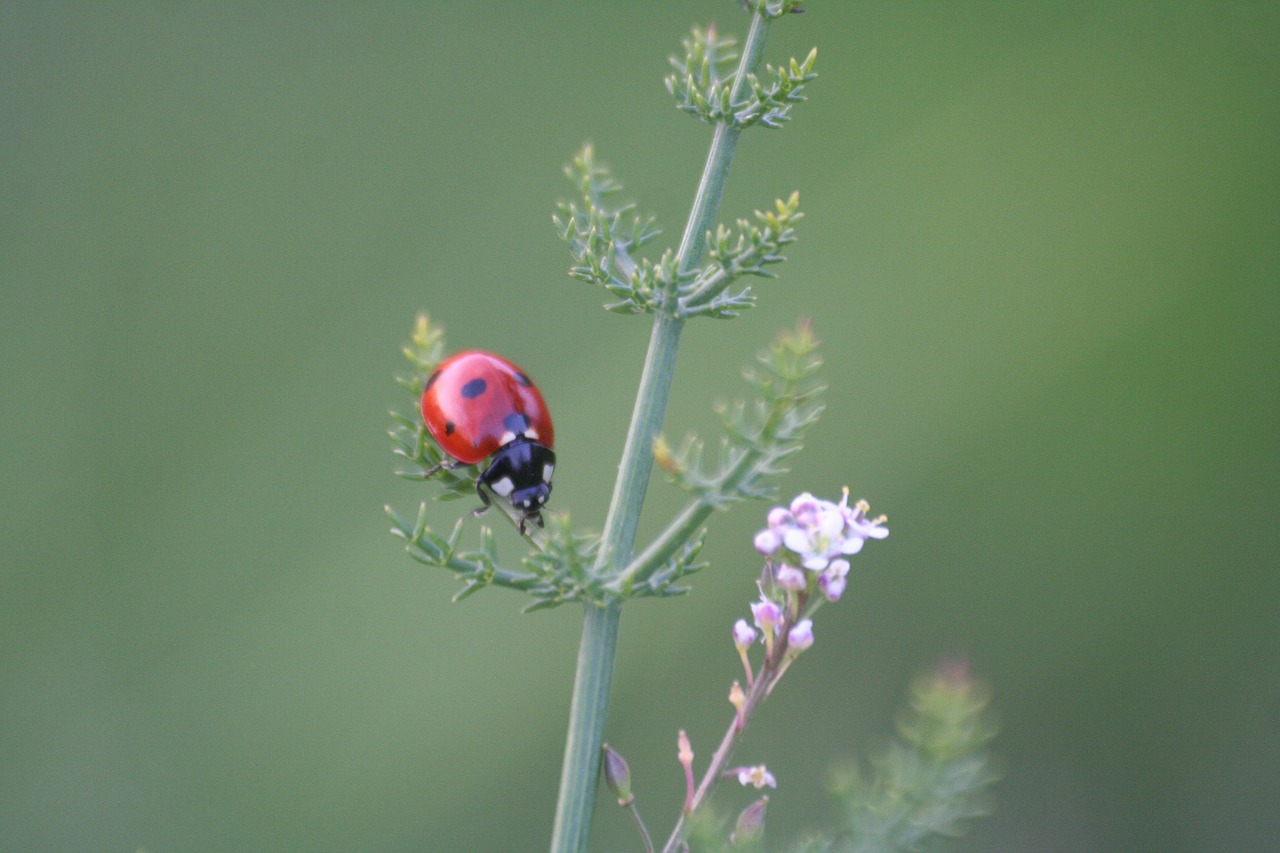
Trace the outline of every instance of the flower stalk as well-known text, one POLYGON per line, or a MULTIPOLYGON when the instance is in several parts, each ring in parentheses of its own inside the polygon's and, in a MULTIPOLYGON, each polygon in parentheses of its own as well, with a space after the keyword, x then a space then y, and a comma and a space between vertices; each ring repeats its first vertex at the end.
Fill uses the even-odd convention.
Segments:
POLYGON ((767 695, 774 679, 771 672, 767 678, 764 672, 746 691, 741 708, 737 709, 733 721, 726 730, 706 769, 697 785, 686 799, 686 803, 666 843, 662 849, 662 853, 675 853, 680 849, 689 817, 702 805, 714 786, 724 775, 733 752, 753 714, 767 695))
POLYGON ((767 527, 754 537, 755 548, 766 558, 758 584, 760 599, 749 604, 759 635, 741 618, 733 625, 732 638, 748 676, 753 672, 746 652, 759 636, 765 648, 762 662, 745 691, 735 680, 728 696, 735 712, 697 786, 688 798, 662 853, 676 853, 684 843, 688 823, 722 777, 736 775, 742 784, 776 787, 776 781, 763 765, 727 769, 727 764, 758 706, 766 699, 798 656, 814 644, 812 613, 824 603, 840 598, 829 595, 820 580, 834 570, 843 579, 850 566, 842 555, 858 554, 867 539, 884 539, 888 534, 883 518, 867 519, 867 505, 860 501, 850 508, 847 487, 838 503, 819 499, 806 492, 798 496, 786 507, 775 507, 767 515, 767 527))

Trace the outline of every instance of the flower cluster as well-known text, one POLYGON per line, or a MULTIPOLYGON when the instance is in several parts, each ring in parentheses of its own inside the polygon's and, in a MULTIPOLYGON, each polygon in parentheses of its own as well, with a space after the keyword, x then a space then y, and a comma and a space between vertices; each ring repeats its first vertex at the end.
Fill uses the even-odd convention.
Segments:
POLYGON ((786 507, 776 507, 767 514, 767 526, 754 537, 755 549, 767 558, 759 586, 761 599, 751 604, 752 619, 759 633, 743 618, 736 621, 733 631, 734 643, 744 663, 749 684, 754 678, 747 654, 750 646, 760 637, 766 648, 765 665, 775 665, 777 678, 790 660, 814 643, 811 615, 822 602, 838 600, 845 589, 850 565, 846 558, 859 552, 867 539, 884 539, 888 534, 884 517, 868 518, 869 505, 861 500, 850 507, 847 487, 838 503, 817 498, 808 492, 800 494, 786 507), (777 646, 783 649, 780 661, 774 653, 777 646))
MULTIPOLYGON (((775 507, 767 515, 767 527, 755 535, 754 546, 766 558, 759 584, 760 599, 750 604, 753 627, 744 617, 734 622, 732 638, 745 670, 748 692, 735 681, 728 697, 736 712, 734 730, 741 733, 752 706, 766 697, 796 657, 814 644, 812 614, 825 602, 838 600, 845 589, 850 564, 845 558, 859 552, 867 539, 884 539, 888 534, 884 517, 867 518, 868 504, 862 500, 850 507, 847 487, 838 504, 804 493, 796 497, 788 507, 775 507), (752 669, 749 651, 759 638, 766 648, 758 673, 752 669)), ((737 775, 741 785, 776 786, 776 780, 763 764, 726 770, 726 775, 737 775)))
POLYGON ((776 507, 767 515, 768 526, 756 535, 754 543, 758 552, 772 559, 781 553, 783 567, 791 568, 785 558, 792 557, 806 569, 820 572, 828 569, 834 564, 844 564, 843 572, 847 572, 848 562, 838 558, 858 553, 868 538, 884 539, 888 534, 888 529, 882 526, 885 518, 870 519, 865 515, 870 506, 864 501, 858 501, 851 509, 848 505, 849 492, 845 488, 839 504, 819 499, 808 493, 803 493, 794 499, 788 508, 776 507))

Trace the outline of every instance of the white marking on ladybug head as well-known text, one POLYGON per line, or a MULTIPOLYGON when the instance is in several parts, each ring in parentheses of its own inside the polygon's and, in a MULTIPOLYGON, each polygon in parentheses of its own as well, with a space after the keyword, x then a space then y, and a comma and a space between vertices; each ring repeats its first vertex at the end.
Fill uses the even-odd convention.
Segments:
POLYGON ((554 469, 554 465, 549 463, 544 465, 542 476, 542 481, 548 483, 551 481, 554 469))
POLYGON ((508 477, 504 477, 492 484, 491 488, 497 494, 503 497, 510 495, 514 489, 514 482, 508 477))
POLYGON ((515 440, 516 436, 514 432, 510 431, 507 431, 502 434, 499 441, 500 445, 504 446, 515 440))
POLYGON ((537 430, 531 427, 526 429, 524 433, 525 437, 535 441, 539 438, 537 430))

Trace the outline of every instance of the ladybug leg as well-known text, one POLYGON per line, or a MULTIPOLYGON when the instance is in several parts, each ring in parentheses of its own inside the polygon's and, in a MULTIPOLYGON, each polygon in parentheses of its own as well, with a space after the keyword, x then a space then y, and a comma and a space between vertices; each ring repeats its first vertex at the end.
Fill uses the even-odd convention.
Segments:
POLYGON ((517 527, 520 535, 525 535, 527 522, 532 521, 538 528, 544 528, 544 522, 540 510, 534 510, 523 513, 519 521, 517 527))
POLYGON ((422 475, 424 479, 428 479, 443 470, 451 470, 463 464, 453 459, 444 459, 429 468, 422 475))
POLYGON ((480 516, 487 512, 492 505, 490 497, 483 487, 483 478, 476 483, 476 491, 482 503, 480 507, 475 508, 472 512, 473 516, 480 516))

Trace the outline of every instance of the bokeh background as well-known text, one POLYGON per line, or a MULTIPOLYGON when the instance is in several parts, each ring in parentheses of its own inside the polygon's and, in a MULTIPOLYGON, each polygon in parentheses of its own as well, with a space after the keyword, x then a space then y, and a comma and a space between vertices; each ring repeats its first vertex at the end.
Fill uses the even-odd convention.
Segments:
MULTIPOLYGON (((705 152, 709 129, 676 111, 659 81, 689 24, 711 20, 741 34, 746 22, 730 1, 561 3, 5 3, 0 6, 0 506, 0 851, 412 851, 545 849, 581 616, 575 607, 521 616, 518 595, 492 590, 454 606, 452 578, 412 562, 387 532, 383 503, 409 510, 432 489, 393 478, 386 409, 407 405, 393 379, 416 311, 427 308, 457 346, 495 348, 528 367, 553 405, 559 439, 555 507, 598 529, 611 487, 649 324, 600 311, 604 295, 570 279, 548 213, 570 191, 559 168, 586 138, 677 241, 705 152)), ((944 656, 965 658, 992 687, 1001 726, 996 813, 953 847, 960 851, 1265 851, 1280 837, 1280 696, 1277 333, 1280 309, 1280 7, 1268 2, 816 2, 773 30, 772 61, 820 47, 818 79, 787 130, 746 135, 720 217, 732 220, 798 188, 808 218, 779 279, 760 284, 761 307, 736 322, 695 321, 686 331, 667 432, 715 431, 710 401, 744 392, 738 370, 780 328, 808 314, 825 342, 830 408, 781 488, 835 496, 843 484, 889 515, 893 536, 859 555, 846 599, 821 614, 817 641, 760 716, 740 756, 768 762, 783 784, 770 803, 770 833, 779 842, 826 820, 826 768, 883 744, 912 677, 944 656)), ((628 607, 608 738, 629 756, 649 821, 667 827, 682 795, 673 735, 685 726, 705 757, 726 720, 725 687, 737 671, 728 628, 746 610, 757 562, 749 543, 767 507, 747 504, 715 519, 705 571, 687 598, 628 607)), ((603 805, 594 850, 639 849, 625 817, 603 805)), ((642 534, 654 532, 682 497, 655 477, 642 534)), ((463 504, 436 504, 433 517, 447 528, 463 504)), ((741 808, 748 795, 726 789, 721 805, 741 808)))

